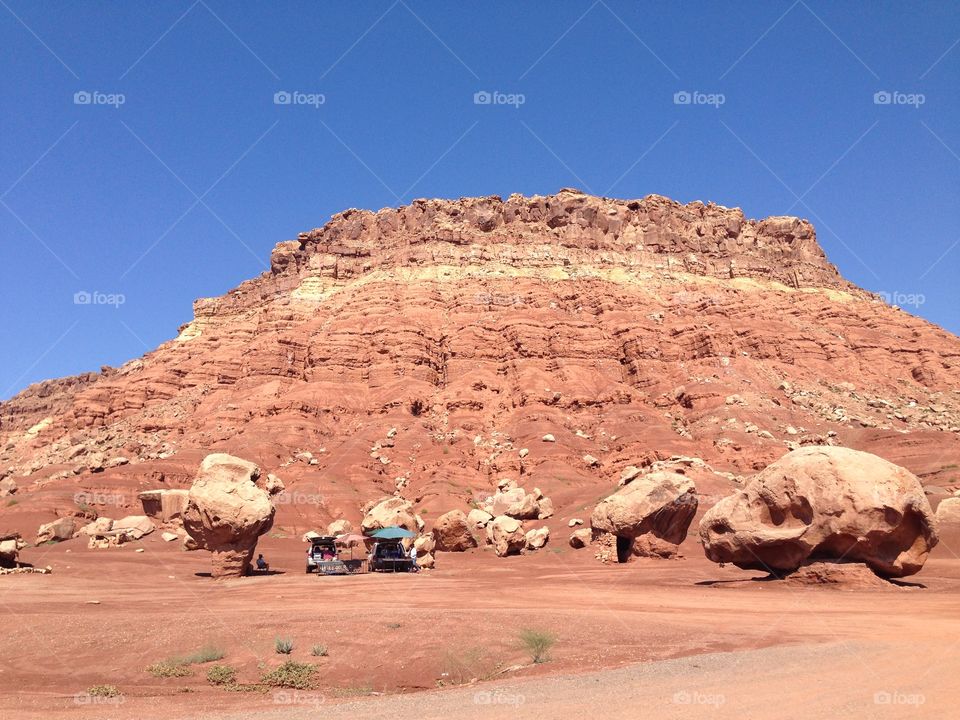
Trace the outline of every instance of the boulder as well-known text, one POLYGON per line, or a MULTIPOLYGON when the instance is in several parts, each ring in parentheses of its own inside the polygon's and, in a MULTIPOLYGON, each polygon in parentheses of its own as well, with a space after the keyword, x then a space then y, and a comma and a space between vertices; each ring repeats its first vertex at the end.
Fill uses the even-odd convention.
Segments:
POLYGON ((352 533, 354 530, 352 523, 348 520, 344 519, 338 519, 331 522, 327 527, 327 534, 333 536, 337 536, 345 534, 352 533))
POLYGON ((417 563, 420 568, 431 569, 435 568, 435 559, 434 555, 430 553, 427 553, 422 556, 418 556, 417 563))
POLYGON ((80 533, 91 537, 104 534, 112 530, 113 526, 113 520, 107 517, 100 517, 86 525, 79 530, 80 533))
POLYGON ((10 477, 0 480, 0 497, 4 497, 15 494, 18 488, 17 483, 10 477))
POLYGON ((521 523, 516 519, 505 515, 501 515, 494 518, 487 526, 488 541, 493 545, 495 553, 501 557, 521 552, 526 544, 526 538, 521 523))
POLYGON ((420 556, 432 554, 435 550, 436 544, 434 537, 432 534, 418 536, 414 542, 414 547, 416 547, 418 554, 418 558, 420 556))
POLYGON ((678 473, 659 471, 638 478, 599 503, 594 510, 591 519, 593 530, 609 533, 619 538, 631 540, 650 532, 657 537, 670 543, 679 544, 684 540, 698 505, 695 486, 691 479, 678 473))
POLYGON ((470 527, 474 529, 482 529, 486 527, 489 522, 493 519, 493 515, 481 509, 472 509, 467 515, 467 521, 470 527))
POLYGON ((569 539, 570 546, 576 549, 580 549, 589 545, 592 539, 592 531, 588 528, 580 528, 572 533, 569 539))
POLYGON ((537 519, 540 514, 540 502, 535 493, 526 493, 523 488, 516 487, 511 489, 498 491, 492 498, 488 508, 491 516, 506 515, 519 519, 537 519))
POLYGON ((542 437, 542 441, 551 443, 555 442, 555 438, 553 434, 546 434, 542 437))
POLYGON ((167 523, 181 519, 187 506, 189 491, 184 489, 159 489, 140 492, 138 497, 144 510, 144 514, 163 523, 167 523))
POLYGON ((366 510, 365 515, 361 523, 361 529, 364 534, 368 534, 376 530, 397 525, 418 534, 420 528, 411 502, 397 496, 390 496, 375 502, 366 510))
POLYGON ((568 527, 574 527, 583 524, 583 520, 580 518, 571 518, 568 523, 568 527))
POLYGON ((476 547, 477 543, 473 535, 466 515, 460 510, 453 510, 438 517, 433 529, 433 534, 436 544, 436 550, 442 552, 461 552, 471 548, 476 547))
POLYGON ((543 520, 549 518, 554 514, 554 508, 552 500, 549 498, 543 497, 538 500, 538 510, 537 519, 543 520))
POLYGON ((208 455, 203 461, 189 493, 188 503, 184 515, 184 528, 199 547, 209 550, 213 553, 213 578, 238 577, 248 573, 259 536, 269 531, 273 524, 275 508, 267 491, 256 485, 261 473, 259 467, 253 463, 230 455, 217 453, 208 455))
POLYGON ((525 537, 525 545, 527 550, 536 550, 545 546, 549 538, 549 528, 545 527, 542 527, 537 529, 532 529, 526 532, 525 537))
POLYGON ((960 547, 960 497, 950 497, 940 501, 936 511, 937 533, 945 548, 951 549, 960 547))
POLYGON ((707 557, 714 562, 729 562, 746 569, 758 569, 780 574, 796 571, 807 560, 840 560, 865 563, 882 577, 902 577, 918 572, 938 540, 933 513, 918 479, 907 470, 871 454, 834 446, 811 446, 792 451, 756 474, 743 489, 725 498, 705 514, 700 524, 700 534, 707 557))
POLYGON ((0 567, 9 568, 14 568, 18 566, 18 555, 20 550, 26 545, 21 539, 19 533, 13 532, 0 533, 0 567))
POLYGON ((168 532, 162 532, 161 535, 161 539, 165 542, 171 542, 175 541, 180 537, 176 533, 168 532))
POLYGON ((321 534, 312 530, 305 532, 301 537, 301 542, 310 542, 314 538, 321 537, 321 534))
POLYGON ((620 472, 619 485, 623 486, 635 479, 642 473, 642 469, 632 465, 625 468, 620 472))
POLYGON ((129 516, 113 522, 111 530, 125 533, 130 539, 137 540, 148 534, 152 533, 156 529, 154 524, 147 516, 129 516))
POLYGON ((47 542, 59 542, 72 539, 76 533, 79 525, 74 517, 64 517, 40 526, 37 533, 36 544, 47 542))

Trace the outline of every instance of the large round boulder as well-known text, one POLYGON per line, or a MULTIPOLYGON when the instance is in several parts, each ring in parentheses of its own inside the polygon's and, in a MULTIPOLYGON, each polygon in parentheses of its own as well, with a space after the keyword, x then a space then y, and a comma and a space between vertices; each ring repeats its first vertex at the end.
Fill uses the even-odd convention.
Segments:
POLYGON ((494 518, 487 526, 488 541, 493 545, 495 553, 501 557, 522 552, 526 544, 526 537, 521 523, 516 519, 505 515, 501 515, 494 518))
POLYGON ((593 530, 611 534, 623 539, 631 541, 642 535, 649 533, 669 543, 680 544, 685 538, 690 524, 696 512, 698 504, 695 485, 691 479, 679 473, 661 471, 648 474, 636 479, 599 503, 594 510, 591 519, 593 530))
POLYGON ((466 515, 460 510, 453 510, 438 517, 433 529, 433 536, 435 540, 437 551, 448 552, 461 552, 477 546, 477 544, 466 515))
POLYGON ((398 526, 418 534, 420 528, 411 502, 400 497, 390 496, 370 504, 367 508, 361 524, 362 534, 367 534, 386 527, 398 526))
MULTIPOLYGON (((261 479, 261 469, 253 463, 227 454, 211 454, 204 459, 188 495, 188 500, 183 518, 185 530, 199 548, 207 549, 213 553, 213 578, 219 578, 243 576, 248 573, 259 536, 269 531, 273 524, 275 509, 270 493, 257 484, 261 479)), ((275 493, 282 491, 282 485, 271 480, 268 487, 275 493)))
POLYGON ((701 519, 700 534, 707 557, 716 562, 729 562, 746 569, 758 569, 781 574, 795 571, 807 560, 861 561, 883 577, 900 577, 917 573, 938 541, 933 513, 918 479, 907 470, 871 454, 839 447, 807 447, 790 452, 753 477, 744 488, 720 501, 701 519))

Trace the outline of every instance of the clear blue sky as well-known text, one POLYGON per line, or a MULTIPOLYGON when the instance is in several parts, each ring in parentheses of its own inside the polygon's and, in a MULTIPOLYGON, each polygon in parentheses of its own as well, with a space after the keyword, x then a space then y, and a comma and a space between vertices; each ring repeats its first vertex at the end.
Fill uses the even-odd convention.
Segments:
POLYGON ((592 2, 251 2, 216 0, 153 2, 65 2, 0 0, 2 131, 0 135, 0 399, 37 380, 120 364, 175 336, 197 297, 218 295, 265 269, 272 246, 348 207, 379 209, 416 198, 548 193, 568 185, 605 195, 634 198, 651 193, 742 207, 749 217, 796 213, 813 221, 828 255, 848 278, 871 290, 901 294, 914 312, 960 333, 960 5, 954 2, 592 2), (126 296, 123 305, 74 303, 74 294, 83 291, 126 296), (473 103, 475 92, 523 94, 523 105, 473 103), (299 92, 301 104, 274 104, 279 91, 299 92), (676 92, 700 92, 689 105, 674 102, 676 92), (875 102, 875 92, 901 92, 885 104, 875 102))

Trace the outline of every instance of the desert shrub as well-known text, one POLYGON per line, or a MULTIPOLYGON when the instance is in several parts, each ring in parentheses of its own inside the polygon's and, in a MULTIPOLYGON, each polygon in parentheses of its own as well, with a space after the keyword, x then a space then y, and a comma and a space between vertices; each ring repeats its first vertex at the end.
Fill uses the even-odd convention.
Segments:
POLYGON ((96 685, 86 689, 86 694, 92 697, 96 697, 113 698, 118 697, 122 694, 116 686, 110 685, 96 685))
POLYGON ((328 656, 328 649, 326 645, 321 644, 313 645, 312 651, 312 655, 316 657, 324 657, 328 656))
POLYGON ((547 661, 549 651, 556 642, 556 637, 548 632, 529 628, 521 631, 520 636, 521 645, 525 648, 530 655, 533 663, 539 664, 547 661))
POLYGON ((294 643, 292 639, 288 638, 283 638, 277 637, 275 640, 275 650, 277 654, 283 654, 287 655, 291 654, 294 648, 294 643))
POLYGON ((210 684, 215 686, 234 685, 236 681, 236 669, 227 665, 214 665, 207 671, 207 679, 210 684))
POLYGON ((171 677, 183 677, 192 675, 192 671, 186 665, 174 660, 166 660, 147 667, 146 671, 154 677, 162 678, 171 677))
POLYGON ((262 683, 269 686, 299 689, 310 689, 313 685, 313 676, 317 668, 310 664, 301 663, 291 660, 287 660, 279 667, 264 674, 261 679, 262 683))

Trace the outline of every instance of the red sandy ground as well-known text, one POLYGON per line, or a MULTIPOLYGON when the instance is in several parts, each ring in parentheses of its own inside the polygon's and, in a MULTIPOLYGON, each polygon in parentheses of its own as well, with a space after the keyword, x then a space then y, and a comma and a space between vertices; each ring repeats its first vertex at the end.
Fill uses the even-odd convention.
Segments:
POLYGON ((805 586, 749 580, 760 574, 709 564, 692 538, 684 544, 685 559, 669 561, 639 560, 623 566, 601 566, 589 550, 573 551, 557 542, 535 555, 503 559, 487 551, 438 555, 438 570, 418 574, 320 578, 303 574, 302 544, 266 537, 260 547, 280 574, 217 583, 208 578, 209 557, 205 552, 184 553, 152 536, 139 543, 112 550, 89 551, 79 540, 23 551, 24 561, 54 566, 54 574, 0 577, 4 632, 0 640, 0 719, 70 718, 106 720, 199 718, 434 717, 739 717, 950 717, 960 691, 960 562, 942 545, 922 572, 901 586, 805 586), (143 670, 147 665, 212 644, 222 647, 244 683, 285 659, 273 651, 277 636, 294 639, 292 659, 319 664, 318 688, 310 691, 231 692, 206 684, 206 666, 196 666, 192 677, 156 679, 143 670), (517 638, 523 628, 547 629, 558 637, 548 662, 533 666, 517 638), (123 702, 85 704, 74 696, 97 684, 115 684, 123 693, 123 702), (329 657, 311 657, 312 645, 326 644, 329 657))

